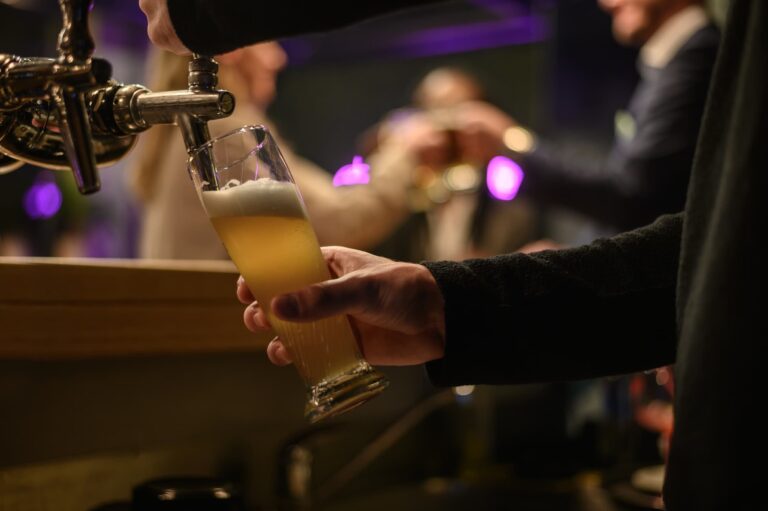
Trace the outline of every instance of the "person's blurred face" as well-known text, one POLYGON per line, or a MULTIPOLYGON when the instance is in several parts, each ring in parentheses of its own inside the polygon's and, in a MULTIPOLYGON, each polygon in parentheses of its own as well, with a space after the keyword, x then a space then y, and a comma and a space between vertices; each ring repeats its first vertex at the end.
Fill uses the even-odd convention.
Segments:
POLYGON ((236 68, 247 85, 251 101, 261 108, 265 110, 275 97, 277 75, 285 66, 287 62, 287 56, 279 44, 275 42, 266 42, 239 49, 219 57, 220 61, 236 68))
POLYGON ((449 68, 437 68, 426 75, 417 88, 414 95, 414 101, 417 106, 427 109, 448 108, 464 102, 481 99, 482 95, 481 87, 473 77, 460 71, 449 68))
POLYGON ((615 39, 621 44, 637 46, 644 44, 670 16, 691 2, 687 0, 598 0, 598 4, 612 16, 612 28, 615 39))

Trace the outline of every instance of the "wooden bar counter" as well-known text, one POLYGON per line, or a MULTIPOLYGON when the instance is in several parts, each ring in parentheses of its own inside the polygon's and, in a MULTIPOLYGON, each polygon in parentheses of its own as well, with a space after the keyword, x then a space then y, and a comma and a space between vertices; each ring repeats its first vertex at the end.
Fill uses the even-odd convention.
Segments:
POLYGON ((223 261, 168 261, 20 258, 0 258, 0 358, 27 359, 86 358, 110 356, 246 351, 262 351, 271 336, 265 334, 258 337, 247 331, 242 323, 243 306, 235 298, 235 285, 238 274, 233 264, 223 261))
MULTIPOLYGON (((246 330, 242 322, 243 307, 235 297, 237 271, 229 262, 0 258, 0 511, 90 511, 101 503, 129 498, 132 486, 147 479, 172 475, 232 475, 227 467, 236 467, 254 508, 274 508, 276 480, 280 477, 278 460, 286 441, 310 427, 303 417, 305 389, 295 369, 274 367, 262 352, 271 335, 257 336, 246 330)), ((421 368, 386 369, 392 387, 370 403, 322 425, 347 424, 340 447, 353 450, 431 390, 421 368)), ((348 452, 333 462, 350 457, 348 452)))

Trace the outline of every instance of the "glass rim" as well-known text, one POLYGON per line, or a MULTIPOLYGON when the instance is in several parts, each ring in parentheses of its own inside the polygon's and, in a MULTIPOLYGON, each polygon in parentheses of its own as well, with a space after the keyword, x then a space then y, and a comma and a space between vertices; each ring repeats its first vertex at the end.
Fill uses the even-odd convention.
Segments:
MULTIPOLYGON (((189 151, 188 155, 190 159, 194 156, 207 149, 209 149, 216 143, 226 138, 241 132, 250 131, 257 129, 261 130, 268 134, 269 134, 269 129, 265 126, 261 124, 256 124, 252 125, 246 125, 229 131, 214 138, 213 138, 189 151)), ((258 144, 256 148, 255 148, 247 153, 251 154, 255 151, 259 150, 263 144, 263 143, 258 144)))

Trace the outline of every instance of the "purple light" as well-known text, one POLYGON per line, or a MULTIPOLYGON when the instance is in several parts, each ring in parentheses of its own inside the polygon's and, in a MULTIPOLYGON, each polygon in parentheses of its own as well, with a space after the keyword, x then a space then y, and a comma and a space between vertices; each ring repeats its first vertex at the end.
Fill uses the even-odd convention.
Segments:
POLYGON ((411 26, 401 34, 393 36, 392 27, 371 23, 347 30, 349 35, 338 39, 321 36, 304 36, 281 41, 289 56, 290 66, 303 65, 311 61, 336 60, 354 58, 407 57, 424 57, 476 51, 507 46, 539 43, 549 38, 551 32, 550 21, 543 14, 529 13, 528 2, 519 2, 510 4, 509 0, 470 0, 481 5, 484 21, 457 23, 451 25, 420 29, 411 26), (347 37, 356 37, 355 44, 349 44, 347 37), (487 20, 488 16, 501 19, 487 20))
POLYGON ((370 170, 370 166, 364 162, 362 156, 355 156, 351 164, 348 164, 340 168, 335 174, 333 180, 333 186, 337 187, 350 185, 367 184, 370 180, 369 172, 370 170))
POLYGON ((280 40, 280 44, 288 56, 288 60, 289 66, 295 66, 304 64, 313 58, 316 50, 310 41, 304 38, 296 37, 288 39, 280 40))
POLYGON ((487 186, 491 194, 497 199, 505 201, 509 201, 515 198, 518 193, 521 184, 524 178, 524 173, 521 167, 511 159, 503 156, 497 156, 489 161, 487 168, 487 186))
POLYGON ((30 188, 26 193, 24 199, 24 207, 29 217, 35 219, 44 219, 51 218, 60 210, 63 199, 62 193, 55 182, 44 179, 38 179, 30 188))
POLYGON ((400 38, 395 45, 400 52, 407 55, 418 57, 467 52, 510 45, 531 44, 545 40, 548 36, 549 30, 545 21, 538 16, 530 15, 501 20, 428 29, 400 38))

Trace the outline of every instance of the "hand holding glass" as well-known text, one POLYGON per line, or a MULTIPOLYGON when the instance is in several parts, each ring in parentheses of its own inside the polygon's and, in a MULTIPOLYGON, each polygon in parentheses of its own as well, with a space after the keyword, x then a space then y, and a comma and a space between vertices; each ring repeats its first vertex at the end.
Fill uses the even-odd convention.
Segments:
POLYGON ((340 316, 309 323, 294 323, 281 320, 271 313, 269 306, 273 297, 331 278, 307 215, 299 191, 277 146, 267 129, 261 126, 246 126, 210 141, 189 154, 189 170, 204 207, 218 234, 249 288, 261 305, 274 329, 281 338, 308 390, 305 414, 312 422, 340 413, 361 404, 386 388, 389 382, 362 358, 347 318, 340 316))

